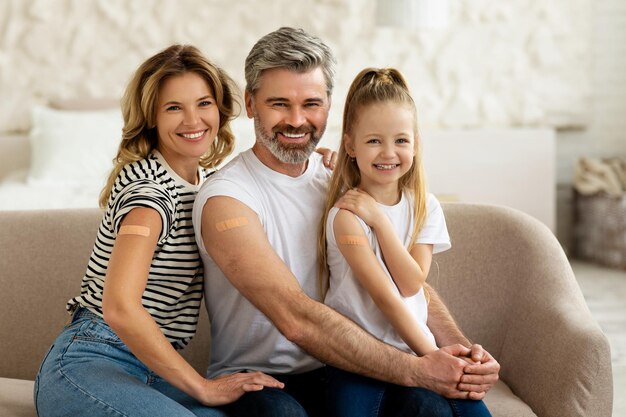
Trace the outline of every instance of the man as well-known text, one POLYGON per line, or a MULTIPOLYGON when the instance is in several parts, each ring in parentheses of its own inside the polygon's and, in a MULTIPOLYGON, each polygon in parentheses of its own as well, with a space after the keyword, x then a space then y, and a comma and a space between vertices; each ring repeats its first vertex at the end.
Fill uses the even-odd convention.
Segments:
POLYGON ((261 38, 248 55, 245 66, 246 83, 245 100, 247 115, 254 119, 256 141, 253 148, 241 154, 208 181, 198 194, 193 215, 197 239, 205 266, 205 290, 212 331, 211 364, 208 371, 209 376, 249 369, 263 371, 286 383, 284 390, 270 389, 247 394, 226 409, 241 414, 290 416, 323 415, 323 363, 398 385, 397 390, 388 393, 389 415, 451 415, 449 408, 442 414, 435 411, 445 400, 431 391, 448 397, 480 399, 498 379, 499 364, 479 345, 471 345, 459 330, 435 292, 430 288, 429 325, 442 349, 421 357, 404 353, 378 341, 350 321, 322 303, 317 282, 316 237, 330 175, 321 162, 321 156, 312 152, 325 130, 333 90, 334 59, 329 48, 318 39, 301 30, 282 28, 261 38), (470 356, 481 364, 471 365, 460 357, 470 356))

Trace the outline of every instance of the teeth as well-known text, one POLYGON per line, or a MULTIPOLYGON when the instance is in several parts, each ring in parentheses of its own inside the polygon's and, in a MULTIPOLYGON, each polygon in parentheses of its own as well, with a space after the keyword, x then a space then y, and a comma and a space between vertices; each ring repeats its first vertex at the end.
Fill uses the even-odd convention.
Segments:
POLYGON ((383 170, 390 170, 395 168, 399 165, 395 164, 377 164, 374 166, 378 169, 383 170))
POLYGON ((201 132, 200 132, 189 134, 181 133, 182 136, 188 139, 196 139, 200 137, 204 134, 204 131, 201 132))
POLYGON ((301 138, 305 136, 305 133, 297 134, 285 133, 283 132, 282 134, 287 137, 290 138, 301 138))

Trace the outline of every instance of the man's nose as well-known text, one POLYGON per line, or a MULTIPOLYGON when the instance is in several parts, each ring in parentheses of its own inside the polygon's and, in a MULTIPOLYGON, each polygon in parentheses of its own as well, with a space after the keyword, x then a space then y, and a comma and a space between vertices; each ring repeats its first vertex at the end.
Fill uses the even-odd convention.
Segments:
POLYGON ((297 127, 301 126, 306 123, 306 118, 304 113, 302 109, 296 106, 291 108, 286 116, 285 122, 293 127, 297 127))

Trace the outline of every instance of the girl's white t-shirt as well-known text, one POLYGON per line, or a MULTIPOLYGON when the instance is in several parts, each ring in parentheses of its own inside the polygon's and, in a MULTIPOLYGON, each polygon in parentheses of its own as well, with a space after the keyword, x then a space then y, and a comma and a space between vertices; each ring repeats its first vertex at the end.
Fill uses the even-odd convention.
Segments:
MULTIPOLYGON (((329 213, 327 224, 327 260, 330 272, 328 293, 325 298, 326 304, 354 321, 371 334, 382 341, 406 352, 412 352, 374 302, 368 292, 361 285, 337 246, 333 228, 334 220, 339 209, 333 207, 329 213)), ((445 251, 451 247, 443 211, 439 202, 433 194, 427 194, 427 216, 416 241, 419 244, 433 244, 433 253, 445 251)), ((400 202, 393 206, 379 205, 391 221, 395 231, 408 250, 414 223, 412 195, 403 194, 400 202)), ((394 287, 418 322, 422 332, 435 343, 434 337, 427 326, 427 304, 423 288, 412 297, 402 297, 394 284, 394 287)), ((383 260, 382 252, 374 231, 361 219, 357 217, 365 232, 370 245, 390 281, 391 276, 383 260)))

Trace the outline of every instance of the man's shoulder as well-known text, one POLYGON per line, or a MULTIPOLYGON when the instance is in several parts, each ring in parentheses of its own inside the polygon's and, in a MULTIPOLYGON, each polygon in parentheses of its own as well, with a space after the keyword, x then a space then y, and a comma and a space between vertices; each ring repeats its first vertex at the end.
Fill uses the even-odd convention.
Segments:
POLYGON ((245 152, 242 152, 222 167, 213 173, 206 181, 203 185, 203 188, 210 187, 214 187, 224 182, 232 182, 245 184, 248 178, 252 175, 246 162, 245 157, 245 152))
POLYGON ((321 172, 328 173, 332 174, 332 170, 324 165, 323 159, 322 155, 316 152, 314 152, 310 155, 309 159, 309 163, 313 164, 315 170, 321 172))
POLYGON ((309 157, 309 164, 312 165, 312 170, 313 172, 311 177, 313 182, 320 184, 323 188, 325 190, 329 182, 333 172, 331 169, 325 166, 321 155, 315 152, 309 157))
POLYGON ((255 194, 254 189, 254 176, 245 157, 246 152, 242 152, 223 167, 217 171, 206 180, 200 189, 196 198, 196 205, 203 205, 209 198, 216 197, 229 197, 244 202, 249 203, 255 194))

